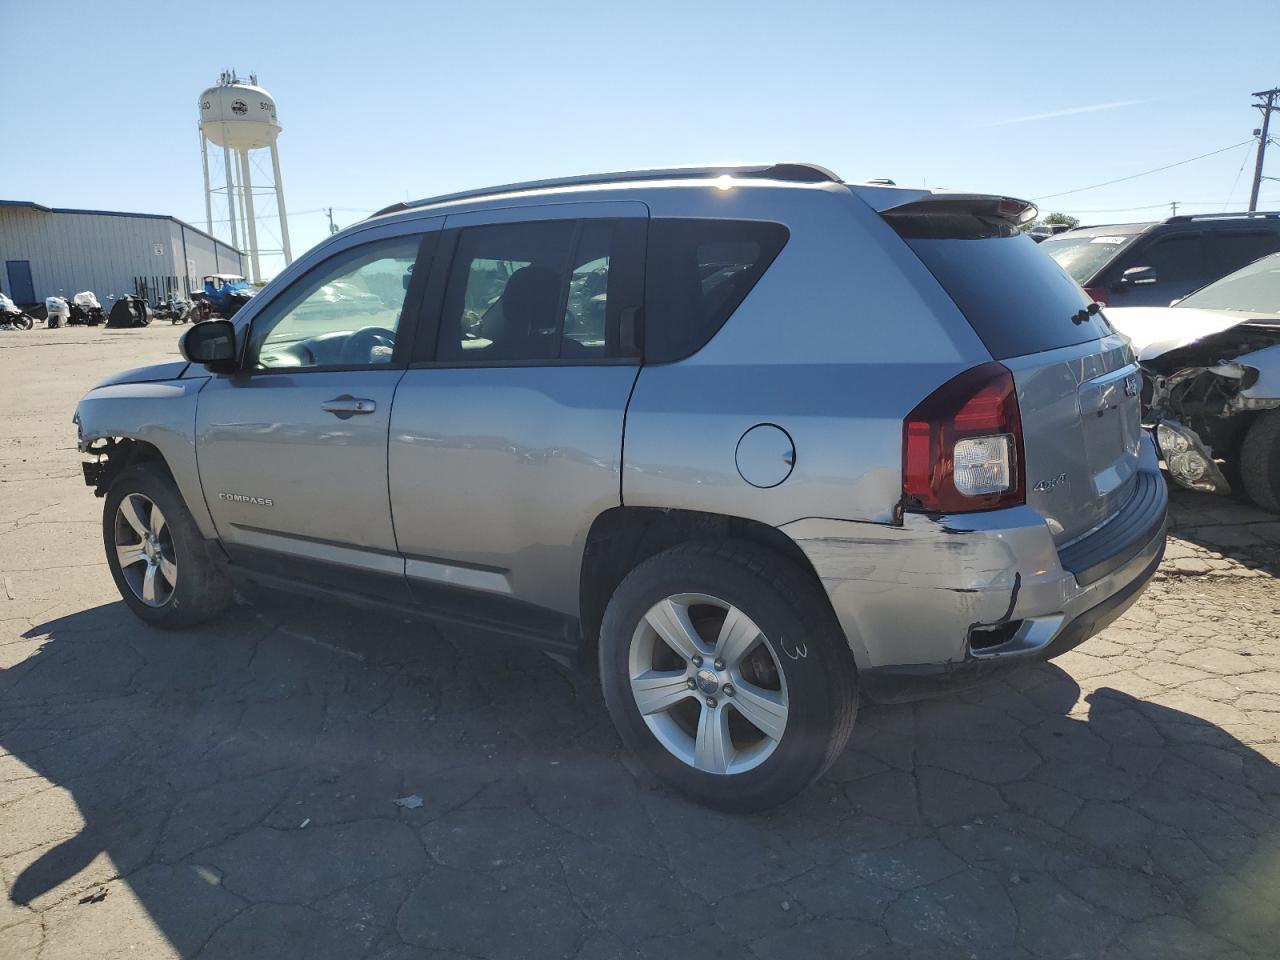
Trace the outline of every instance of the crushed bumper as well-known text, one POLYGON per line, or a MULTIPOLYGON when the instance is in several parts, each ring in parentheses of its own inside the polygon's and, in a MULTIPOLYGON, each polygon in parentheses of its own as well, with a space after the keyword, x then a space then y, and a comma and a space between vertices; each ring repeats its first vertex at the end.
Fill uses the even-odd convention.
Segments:
POLYGON ((808 556, 825 588, 849 642, 866 692, 875 700, 913 699, 985 677, 1020 662, 1057 656, 1104 628, 1132 605, 1154 573, 1164 553, 1167 489, 1148 439, 1134 492, 1124 508, 1103 527, 1059 550, 1042 518, 1029 507, 947 517, 908 515, 900 526, 817 519, 800 520, 782 527, 808 556))

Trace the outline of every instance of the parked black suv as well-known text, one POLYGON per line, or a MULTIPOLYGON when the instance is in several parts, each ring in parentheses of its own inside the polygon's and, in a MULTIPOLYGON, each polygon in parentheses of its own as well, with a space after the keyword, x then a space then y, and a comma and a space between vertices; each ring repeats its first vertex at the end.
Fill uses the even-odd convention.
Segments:
POLYGON ((1040 246, 1099 302, 1113 307, 1163 306, 1270 253, 1280 251, 1280 212, 1174 216, 1160 222, 1081 227, 1046 239, 1040 246))

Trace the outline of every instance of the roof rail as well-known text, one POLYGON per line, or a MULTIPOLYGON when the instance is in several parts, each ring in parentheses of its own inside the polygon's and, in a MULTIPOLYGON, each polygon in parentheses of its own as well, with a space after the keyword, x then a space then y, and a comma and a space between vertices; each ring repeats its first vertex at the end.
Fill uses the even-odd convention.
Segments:
POLYGON ((372 214, 370 218, 430 205, 501 194, 551 188, 657 180, 684 179, 709 179, 721 176, 735 176, 805 183, 842 182, 835 173, 819 165, 800 162, 783 162, 771 164, 730 164, 665 168, 592 174, 512 183, 392 204, 372 214))
POLYGON ((1210 214, 1177 215, 1166 218, 1163 223, 1175 223, 1205 220, 1231 219, 1270 218, 1280 217, 1280 211, 1241 211, 1210 214))

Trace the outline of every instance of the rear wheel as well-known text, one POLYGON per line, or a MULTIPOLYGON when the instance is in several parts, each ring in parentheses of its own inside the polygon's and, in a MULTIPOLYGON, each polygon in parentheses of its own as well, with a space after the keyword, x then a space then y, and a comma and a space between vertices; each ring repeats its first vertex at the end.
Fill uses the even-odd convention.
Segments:
POLYGON ((785 558, 746 542, 683 544, 647 560, 628 575, 610 600, 600 632, 600 670, 607 706, 624 742, 663 780, 708 806, 739 812, 763 810, 788 800, 818 778, 847 743, 856 711, 856 679, 850 653, 821 588, 785 558))
POLYGON ((1244 492, 1256 505, 1273 512, 1280 513, 1280 410, 1273 410, 1258 414, 1246 433, 1241 447, 1239 469, 1244 492))
POLYGON ((144 463, 124 468, 112 483, 104 502, 103 533, 108 563, 121 596, 137 616, 151 624, 165 628, 189 626, 220 614, 230 602, 231 590, 225 575, 211 555, 173 481, 158 467, 144 463))

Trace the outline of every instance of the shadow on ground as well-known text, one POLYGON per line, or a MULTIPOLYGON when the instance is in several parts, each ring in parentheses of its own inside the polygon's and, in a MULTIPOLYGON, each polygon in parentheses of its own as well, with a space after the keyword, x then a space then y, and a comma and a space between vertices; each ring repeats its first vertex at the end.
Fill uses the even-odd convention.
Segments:
POLYGON ((101 955, 104 946, 146 958, 161 934, 183 958, 351 958, 730 957, 1272 957, 1280 937, 1280 778, 1277 767, 1214 722, 1103 686, 1082 699, 1078 683, 1052 664, 1030 668, 994 685, 927 704, 865 708, 850 748, 820 785, 769 817, 729 817, 695 807, 629 771, 594 685, 537 654, 323 604, 277 600, 237 610, 216 627, 169 634, 141 627, 121 604, 105 605, 39 625, 28 636, 47 638, 37 653, 0 675, 0 862, 9 894, 0 911, 0 954, 50 958, 101 955))

